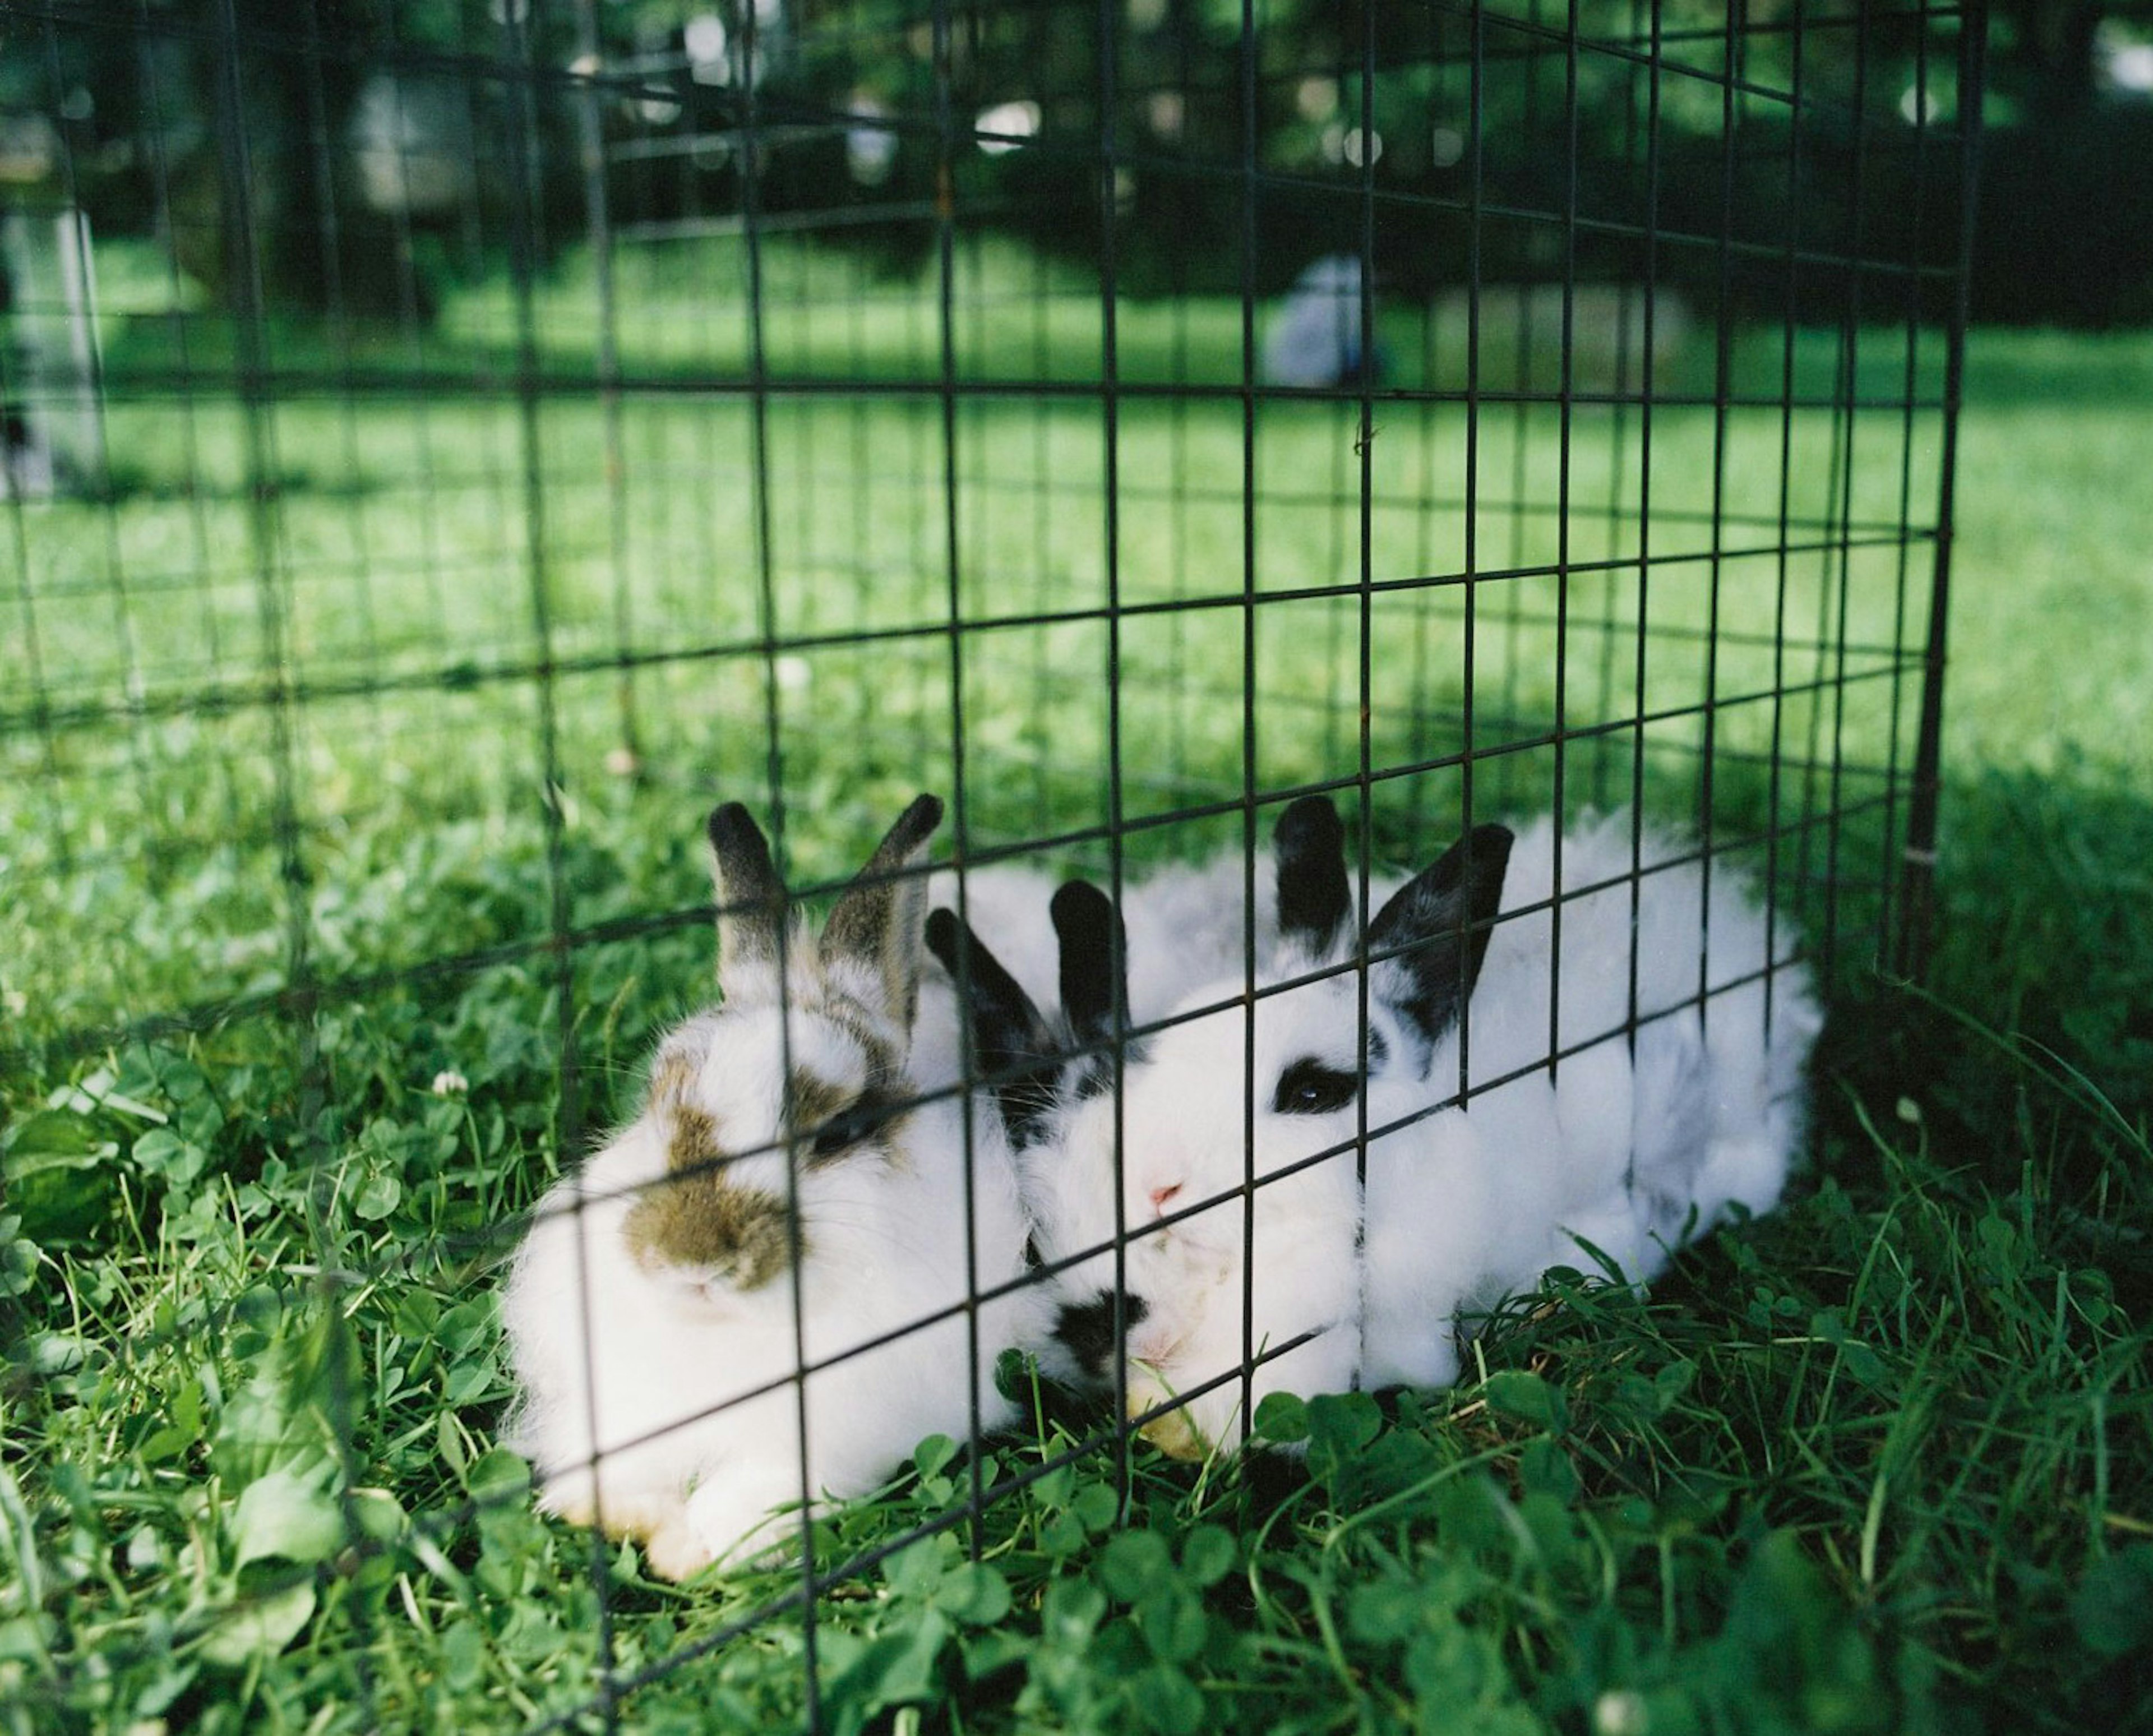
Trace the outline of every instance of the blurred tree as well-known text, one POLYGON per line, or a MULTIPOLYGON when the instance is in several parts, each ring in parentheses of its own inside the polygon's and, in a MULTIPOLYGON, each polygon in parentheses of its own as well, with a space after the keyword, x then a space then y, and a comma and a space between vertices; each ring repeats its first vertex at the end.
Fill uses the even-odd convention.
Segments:
MULTIPOLYGON (((828 238, 907 268, 932 246, 936 208, 1088 261, 1112 229, 1119 281, 1132 290, 1281 288, 1314 257, 1361 251, 1364 186, 1380 196, 1374 263, 1385 287, 1419 293, 1463 281, 1545 281, 1569 265, 1584 277, 1636 279, 1646 267, 1645 224, 1705 239, 1655 248, 1654 274, 1706 302, 1725 292, 1779 309, 1789 294, 1785 250, 1936 264, 1954 257, 1958 227, 1953 151, 1923 130, 1956 122, 1957 74, 1949 33, 1923 9, 1875 5, 1853 16, 1787 0, 1519 0, 1486 12, 1387 0, 1260 0, 1251 44, 1236 0, 113 0, 107 8, 29 6, 0 36, 0 116, 45 116, 62 144, 43 197, 87 206, 101 232, 159 227, 186 269, 229 303, 256 273, 277 303, 425 315, 444 277, 495 268, 518 248, 534 262, 588 230, 583 140, 596 137, 615 210, 655 221, 737 214, 749 191, 762 210, 832 214, 828 238), (1745 94, 1728 103, 1721 75, 1731 66, 1751 86, 1804 89, 1804 110, 1745 94), (1570 53, 1570 19, 1582 42, 1626 51, 1570 53)), ((2153 315, 2153 0, 1993 0, 1990 191, 1974 292, 1990 317, 2105 319, 2153 315)), ((1797 273, 1797 308, 1827 314, 1859 295, 1845 267, 1797 273)))

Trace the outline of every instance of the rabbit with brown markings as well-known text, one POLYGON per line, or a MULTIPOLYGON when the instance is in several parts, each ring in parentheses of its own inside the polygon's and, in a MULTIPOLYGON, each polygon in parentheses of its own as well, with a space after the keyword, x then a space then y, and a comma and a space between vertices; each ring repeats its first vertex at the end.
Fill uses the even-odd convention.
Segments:
POLYGON ((1018 1286, 970 1310, 968 1299, 1021 1279, 1027 1231, 1000 1117, 959 1092, 935 1094, 910 1071, 921 976, 925 846, 942 813, 936 799, 913 802, 814 937, 792 923, 763 837, 739 804, 719 807, 708 824, 719 914, 720 1005, 690 1016, 661 1043, 637 1118, 541 1202, 503 1297, 504 1325, 521 1392, 507 1438, 536 1464, 544 1509, 642 1540, 654 1571, 679 1580, 710 1562, 785 1543, 789 1531, 769 1515, 781 1503, 862 1494, 890 1476, 926 1435, 965 1436, 1014 1419, 993 1378, 998 1352, 1042 1335, 1038 1294, 1018 1286))

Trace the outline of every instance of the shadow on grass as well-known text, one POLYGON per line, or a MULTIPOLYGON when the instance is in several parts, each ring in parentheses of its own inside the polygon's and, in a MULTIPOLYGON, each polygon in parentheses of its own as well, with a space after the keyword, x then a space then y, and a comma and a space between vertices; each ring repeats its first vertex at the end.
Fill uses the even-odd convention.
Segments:
MULTIPOLYGON (((1946 792, 1939 870, 1940 924, 1927 995, 1870 976, 1844 983, 1820 1059, 1820 1077, 1843 1087, 1819 1097, 1825 1117, 1848 1095, 1893 1113, 1896 1095, 1916 1092, 1937 1150, 1981 1165, 1988 1181, 2011 1185, 2027 1152, 2010 1131, 2033 1139, 2085 1186, 2111 1172, 2079 1143, 2044 1137, 2045 1119, 2074 1095, 2083 1108, 2104 1101, 2117 1130, 2145 1129, 2153 1113, 2153 801, 2115 772, 2079 761, 2054 776, 2026 771, 1985 773, 1946 792)), ((2127 1182, 2145 1194, 2153 1179, 2140 1172, 2127 1182)))

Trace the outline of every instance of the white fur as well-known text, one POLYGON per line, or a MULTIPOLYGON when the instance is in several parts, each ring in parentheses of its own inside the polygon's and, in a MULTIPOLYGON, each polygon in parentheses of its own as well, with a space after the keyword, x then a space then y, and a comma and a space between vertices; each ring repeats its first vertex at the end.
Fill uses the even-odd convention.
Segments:
MULTIPOLYGON (((1168 1028, 1127 1073, 1120 1114, 1126 1287, 1147 1309, 1127 1337, 1132 1416, 1216 1380, 1220 1383, 1146 1430, 1171 1452, 1233 1447, 1245 1432, 1239 1370, 1248 1355, 1316 1336, 1254 1371, 1252 1395, 1449 1382, 1457 1373, 1455 1323, 1564 1263, 1597 1270, 1582 1236, 1634 1282, 1654 1275, 1683 1236, 1708 1229, 1737 1204, 1759 1213, 1775 1204, 1802 1132, 1802 1065, 1821 1020, 1787 926, 1775 931, 1770 975, 1743 984, 1766 965, 1766 922, 1743 876, 1720 863, 1712 873, 1708 949, 1703 871, 1671 837, 1645 834, 1636 930, 1637 1033, 1634 1056, 1627 1037, 1632 946, 1631 825, 1617 815, 1561 839, 1560 1030, 1551 1024, 1553 920, 1545 909, 1498 924, 1467 1010, 1468 1105, 1424 1112, 1458 1092, 1458 1031, 1429 1044, 1384 999, 1394 965, 1368 972, 1365 1007, 1372 1054, 1366 1106, 1365 1211, 1354 1104, 1316 1116, 1274 1113, 1271 1096, 1283 1069, 1306 1056, 1345 1072, 1360 1068, 1362 980, 1351 970, 1168 1028), (1300 1161, 1336 1145, 1338 1153, 1289 1174, 1300 1161), (1552 1070, 1550 1051, 1584 1045, 1552 1070)), ((1062 1280, 1075 1299, 1113 1287, 1115 1108, 1102 1097, 1066 1109, 1054 1139, 1019 1158, 1042 1251, 1051 1260, 1104 1247, 1062 1280)), ((1499 901, 1505 914, 1545 903, 1554 885, 1556 832, 1542 821, 1515 841, 1499 901)), ((1239 998, 1242 985, 1233 976, 1189 993, 1186 1008, 1239 998)), ((1287 980, 1318 964, 1287 955, 1267 980, 1287 980)), ((1327 962, 1352 957, 1350 939, 1327 962)))
POLYGON ((514 1265, 503 1301, 504 1324, 522 1394, 507 1437, 537 1468, 545 1509, 644 1539, 654 1569, 676 1579, 739 1550, 784 1543, 790 1530, 770 1509, 806 1496, 856 1497, 885 1480, 929 1433, 961 1437, 1011 1423, 1015 1408, 995 1391, 993 1364, 1002 1348, 1041 1336, 1041 1293, 1021 1288, 968 1316, 967 1296, 1021 1278, 1026 1227, 1007 1145, 992 1107, 948 1097, 916 1107, 895 1131, 818 1167, 788 1162, 782 1139, 782 1054, 833 1083, 859 1084, 868 1064, 855 1037, 817 1010, 830 989, 805 941, 797 947, 781 1045, 776 995, 741 995, 690 1022, 710 1043, 693 1098, 724 1130, 728 1151, 771 1148, 729 1162, 726 1176, 796 1199, 803 1260, 790 1270, 750 1291, 683 1266, 639 1265, 622 1233, 632 1205, 666 1173, 664 1141, 649 1110, 544 1199, 514 1265), (803 1489, 798 1372, 949 1310, 952 1316, 808 1374, 803 1489))

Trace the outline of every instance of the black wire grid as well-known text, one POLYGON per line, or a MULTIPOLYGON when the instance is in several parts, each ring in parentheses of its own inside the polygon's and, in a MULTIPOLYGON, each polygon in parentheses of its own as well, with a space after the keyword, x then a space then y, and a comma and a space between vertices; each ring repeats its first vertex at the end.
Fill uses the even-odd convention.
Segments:
MULTIPOLYGON (((284 1032, 314 1108, 329 1088, 319 1021, 425 977, 450 985, 512 962, 551 976, 560 1160, 631 1103, 584 1065, 593 970, 710 916, 677 878, 608 904, 579 882, 578 811, 686 841, 713 799, 741 798, 767 824, 800 896, 827 891, 916 789, 949 799, 937 861, 1037 860, 1121 886, 1154 861, 1239 851, 1250 898, 1281 803, 1334 792, 1363 858, 1418 866, 1479 817, 1621 806, 1694 826, 1703 859, 1754 874, 1825 980, 1876 963, 1919 971, 1935 835, 1952 469, 1983 31, 1968 5, 1685 7, 1664 0, 1334 7, 1165 0, 698 4, 47 3, 3 6, 16 102, 45 119, 57 155, 24 222, 113 204, 90 354, 60 387, 21 362, 37 323, 81 328, 84 294, 13 293, 10 401, 83 405, 92 425, 53 491, 9 489, 1 740, 18 883, 69 888, 69 997, 9 1011, 8 1067, 54 1067, 129 1036, 261 1021, 284 1032), (333 899, 349 833, 474 822, 537 827, 544 889, 466 947, 381 929, 349 945, 333 899), (1326 255, 1359 264, 1341 309, 1371 358, 1316 383, 1275 384, 1265 344, 1300 271, 1326 255), (143 913, 94 892, 109 870, 174 888, 219 862, 232 888, 191 911, 200 947, 183 991, 134 971, 126 937, 143 913), (129 109, 127 160, 82 110, 129 109)), ((604 1721, 640 1682, 760 1621, 800 1627, 813 1719, 816 1596, 868 1560, 806 1560, 791 1594, 639 1672, 608 1670, 604 1721)), ((1085 1448, 1127 1454, 1122 1424, 1085 1448)))

